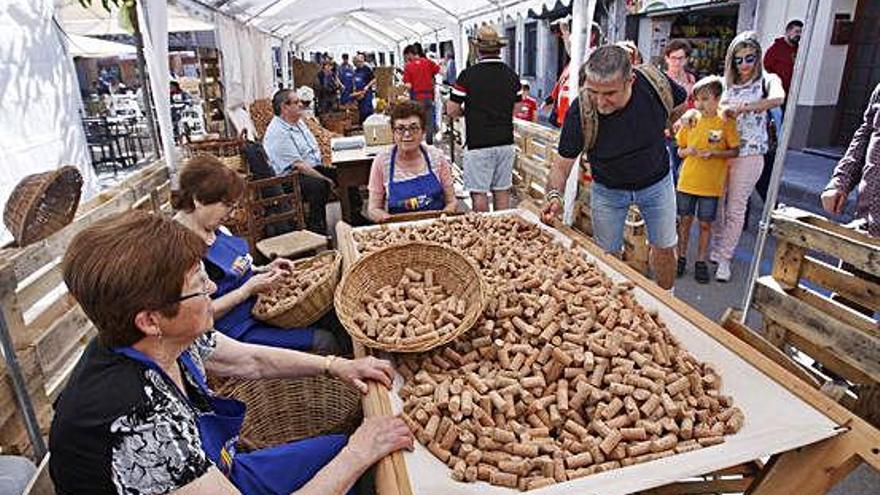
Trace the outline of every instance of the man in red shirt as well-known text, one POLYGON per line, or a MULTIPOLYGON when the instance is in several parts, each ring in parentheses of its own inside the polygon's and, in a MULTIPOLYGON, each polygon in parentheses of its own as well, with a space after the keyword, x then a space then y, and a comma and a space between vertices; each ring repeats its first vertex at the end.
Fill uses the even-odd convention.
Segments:
POLYGON ((779 76, 782 81, 783 87, 787 95, 789 90, 799 43, 803 28, 803 22, 796 19, 789 22, 786 27, 785 36, 777 38, 767 51, 764 57, 764 65, 765 69, 779 76))
POLYGON ((440 72, 440 67, 431 60, 420 55, 419 50, 411 44, 404 49, 404 55, 406 62, 404 69, 403 81, 409 90, 412 99, 421 103, 427 116, 426 142, 433 145, 433 139, 436 132, 436 123, 434 103, 434 76, 440 72))
POLYGON ((521 85, 522 93, 521 99, 514 107, 514 117, 520 119, 533 122, 537 121, 537 101, 529 95, 530 89, 530 85, 524 81, 521 85))

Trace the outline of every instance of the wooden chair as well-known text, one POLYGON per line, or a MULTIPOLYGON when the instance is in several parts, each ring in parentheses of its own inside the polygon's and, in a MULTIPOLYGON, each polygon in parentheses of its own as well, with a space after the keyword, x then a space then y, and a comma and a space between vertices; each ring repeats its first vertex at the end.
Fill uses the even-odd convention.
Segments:
POLYGON ((274 237, 266 232, 276 226, 281 231, 288 227, 292 230, 301 230, 305 228, 304 212, 299 183, 299 173, 293 173, 280 176, 257 180, 248 180, 243 207, 247 218, 246 231, 241 233, 248 241, 251 252, 255 252, 258 242, 268 237, 274 237))

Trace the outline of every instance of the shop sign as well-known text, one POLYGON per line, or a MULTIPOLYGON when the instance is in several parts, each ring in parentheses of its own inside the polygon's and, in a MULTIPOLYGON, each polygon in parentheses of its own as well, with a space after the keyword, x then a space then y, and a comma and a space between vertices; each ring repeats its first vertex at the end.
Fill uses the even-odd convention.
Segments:
POLYGON ((661 10, 681 8, 699 5, 703 5, 716 3, 721 4, 728 3, 728 0, 645 0, 641 1, 637 0, 628 0, 627 5, 628 11, 631 4, 633 8, 630 12, 644 13, 661 10))

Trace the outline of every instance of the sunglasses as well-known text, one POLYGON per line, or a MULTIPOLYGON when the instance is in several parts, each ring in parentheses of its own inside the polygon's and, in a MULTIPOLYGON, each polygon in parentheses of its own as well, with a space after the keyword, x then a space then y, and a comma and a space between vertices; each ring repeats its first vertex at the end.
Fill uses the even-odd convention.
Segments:
POLYGON ((399 125, 394 127, 394 132, 402 135, 408 132, 412 134, 417 133, 421 131, 421 126, 417 124, 413 124, 408 126, 399 125))
POLYGON ((743 63, 750 64, 754 64, 757 59, 757 54, 750 54, 743 57, 735 56, 733 60, 734 60, 735 65, 742 65, 743 63))

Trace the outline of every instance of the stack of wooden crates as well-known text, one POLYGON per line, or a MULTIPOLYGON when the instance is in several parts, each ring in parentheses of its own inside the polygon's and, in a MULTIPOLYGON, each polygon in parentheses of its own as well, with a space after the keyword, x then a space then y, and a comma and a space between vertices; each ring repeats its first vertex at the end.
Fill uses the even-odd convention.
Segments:
MULTIPOLYGON (((62 281, 60 261, 72 237, 96 220, 136 208, 159 212, 170 212, 170 175, 163 162, 158 162, 141 171, 119 185, 82 204, 73 223, 44 240, 22 248, 0 249, 0 309, 10 332, 42 433, 47 435, 52 415, 52 406, 89 340, 95 333, 94 327, 66 289, 62 281)), ((33 452, 19 410, 11 380, 4 365, 0 373, 0 452, 33 456, 33 452)))
POLYGON ((771 274, 757 279, 752 306, 763 315, 764 336, 770 342, 805 365, 806 379, 833 396, 846 406, 875 426, 880 427, 880 325, 873 316, 880 308, 880 239, 870 237, 850 226, 843 226, 819 216, 794 208, 784 207, 772 213, 772 233, 776 241, 775 257, 771 274), (838 259, 851 266, 846 270, 838 268, 838 259), (860 277, 851 273, 852 267, 863 272, 860 277))

